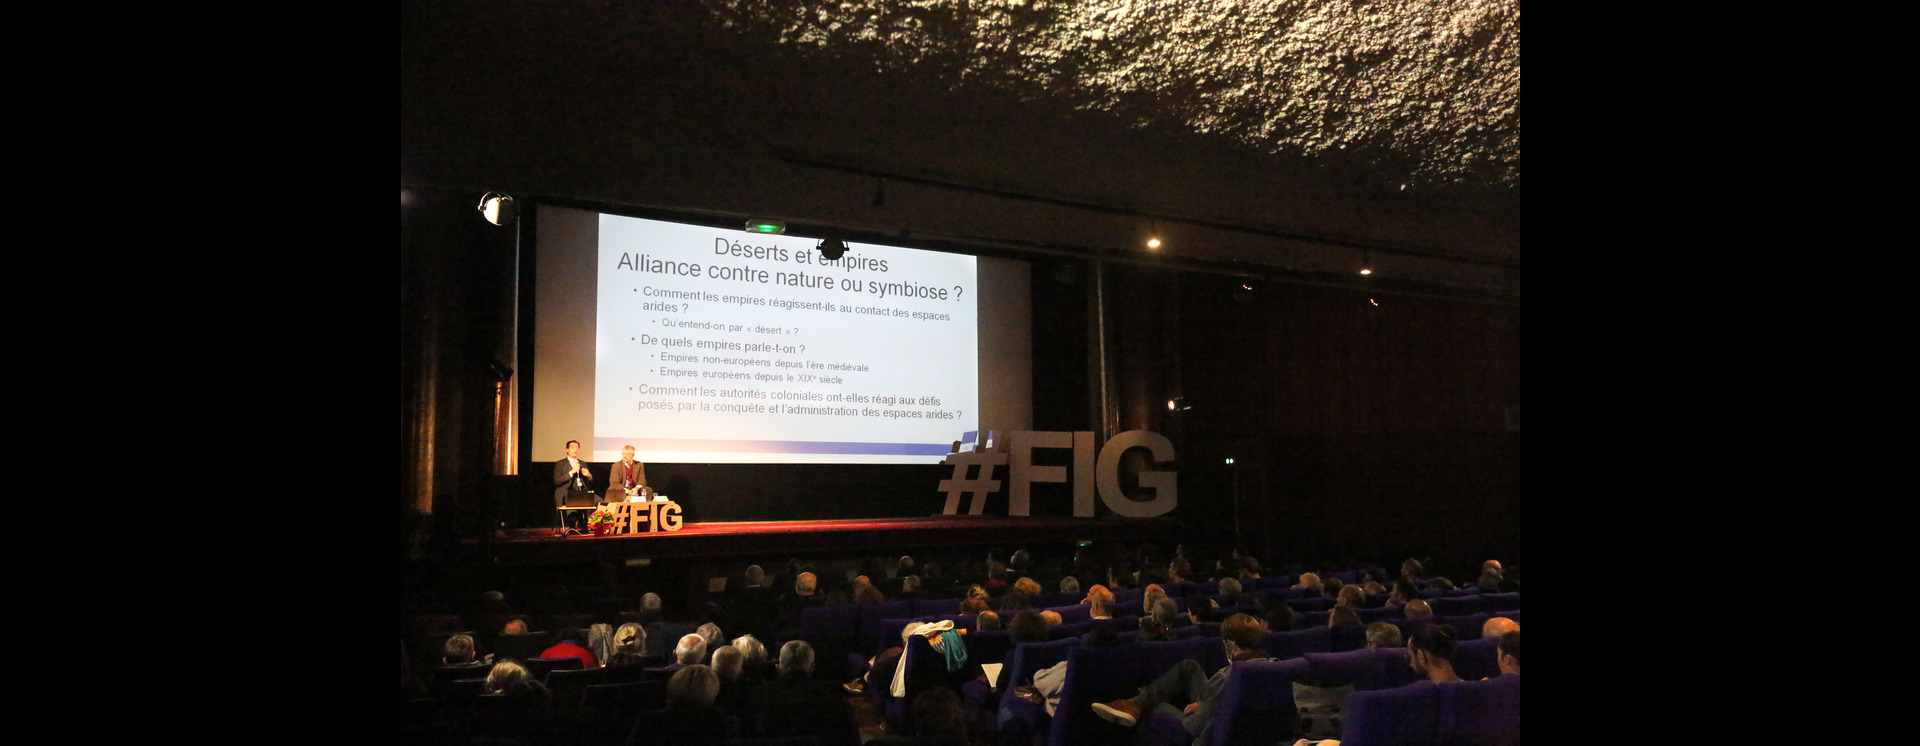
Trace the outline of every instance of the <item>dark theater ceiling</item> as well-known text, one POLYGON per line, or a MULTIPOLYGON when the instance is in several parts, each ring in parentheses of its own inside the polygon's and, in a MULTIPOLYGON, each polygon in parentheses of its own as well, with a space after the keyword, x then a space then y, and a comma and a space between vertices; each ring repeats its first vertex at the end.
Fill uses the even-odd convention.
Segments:
POLYGON ((402 184, 484 190, 727 215, 777 217, 794 224, 1000 250, 1157 262, 1237 275, 1509 302, 1519 301, 1520 84, 1518 0, 1046 2, 1024 0, 872 0, 832 3, 726 0, 680 3, 563 0, 530 4, 402 3, 402 184), (1150 232, 1167 241, 1157 252, 1140 245, 1150 232), (1370 279, 1355 274, 1363 262, 1378 270, 1370 279))

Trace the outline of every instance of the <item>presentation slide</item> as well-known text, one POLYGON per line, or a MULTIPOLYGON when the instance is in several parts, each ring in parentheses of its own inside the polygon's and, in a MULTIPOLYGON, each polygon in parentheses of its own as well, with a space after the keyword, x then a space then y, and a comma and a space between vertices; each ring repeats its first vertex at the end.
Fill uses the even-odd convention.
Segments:
POLYGON ((624 445, 633 445, 644 462, 930 464, 941 460, 955 441, 974 441, 979 427, 978 274, 973 256, 855 243, 837 260, 827 260, 816 250, 817 240, 602 214, 598 216, 590 460, 615 461, 624 445))

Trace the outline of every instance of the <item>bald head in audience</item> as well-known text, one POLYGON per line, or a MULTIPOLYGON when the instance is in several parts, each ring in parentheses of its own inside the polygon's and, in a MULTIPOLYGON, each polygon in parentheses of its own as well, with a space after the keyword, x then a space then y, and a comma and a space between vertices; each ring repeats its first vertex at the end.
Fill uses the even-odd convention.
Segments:
POLYGON ((706 657, 706 639, 698 634, 689 634, 681 637, 675 649, 675 660, 680 663, 689 665, 702 663, 706 657))
POLYGON ((1505 617, 1495 617, 1484 623, 1482 631, 1482 637, 1493 638, 1501 637, 1509 632, 1517 632, 1520 628, 1517 622, 1505 617))
POLYGON ((1432 615, 1432 611, 1430 606, 1427 601, 1417 598, 1407 602, 1404 608, 1404 615, 1409 618, 1428 616, 1432 615))
POLYGON ((502 630, 502 634, 511 635, 523 635, 527 633, 527 626, 524 620, 516 618, 508 622, 502 630))
POLYGON ((802 572, 797 577, 795 583, 795 593, 799 596, 811 596, 815 595, 817 588, 817 577, 812 572, 802 572))

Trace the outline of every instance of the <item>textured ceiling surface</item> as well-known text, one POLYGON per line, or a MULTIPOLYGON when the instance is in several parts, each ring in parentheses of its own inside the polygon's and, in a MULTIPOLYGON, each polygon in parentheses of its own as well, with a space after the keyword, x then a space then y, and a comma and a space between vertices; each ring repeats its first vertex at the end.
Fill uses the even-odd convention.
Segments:
POLYGON ((1133 261, 1180 262, 1199 270, 1349 284, 1363 260, 1378 270, 1368 281, 1513 301, 1519 298, 1520 221, 1518 0, 1049 2, 1002 0, 868 0, 822 3, 733 0, 668 3, 580 0, 511 4, 403 0, 401 18, 401 183, 732 216, 776 217, 819 229, 1133 261), (1160 233, 1167 244, 1150 255, 1141 247, 1146 232, 1160 233))
POLYGON ((949 87, 979 85, 1009 89, 1024 99, 1063 102, 1076 108, 1109 112, 1136 124, 1175 124, 1198 133, 1223 135, 1266 152, 1310 156, 1335 149, 1364 152, 1378 165, 1379 177, 1416 186, 1442 182, 1510 186, 1520 183, 1520 14, 1518 0, 1414 0, 1387 2, 1340 0, 869 0, 819 4, 756 0, 707 0, 717 19, 732 28, 772 34, 779 42, 835 57, 871 60, 877 69, 924 75, 949 87))

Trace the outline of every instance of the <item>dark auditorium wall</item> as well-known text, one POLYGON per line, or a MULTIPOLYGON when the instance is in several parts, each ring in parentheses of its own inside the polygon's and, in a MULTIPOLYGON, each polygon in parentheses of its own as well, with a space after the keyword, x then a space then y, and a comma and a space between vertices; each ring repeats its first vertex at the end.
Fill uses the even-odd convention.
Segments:
POLYGON ((1181 341, 1185 390, 1194 408, 1183 423, 1196 460, 1206 462, 1190 481, 1199 511, 1230 515, 1231 475, 1220 461, 1235 454, 1242 493, 1242 517, 1263 512, 1271 517, 1272 557, 1337 561, 1368 559, 1392 566, 1403 552, 1464 563, 1486 555, 1517 562, 1520 545, 1519 316, 1518 307, 1367 293, 1306 285, 1263 284, 1254 293, 1239 292, 1237 279, 1193 279, 1183 285, 1181 341), (1258 493, 1258 510, 1248 510, 1248 493, 1258 493))

